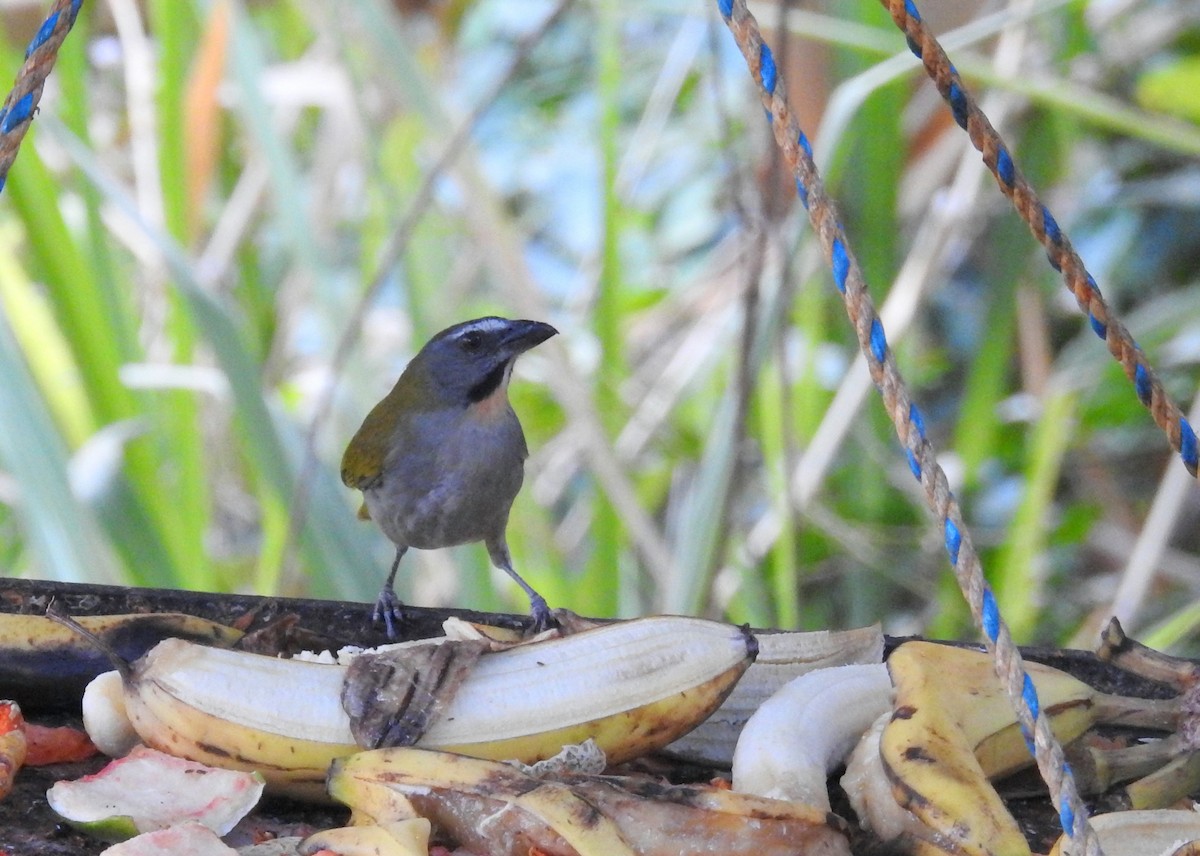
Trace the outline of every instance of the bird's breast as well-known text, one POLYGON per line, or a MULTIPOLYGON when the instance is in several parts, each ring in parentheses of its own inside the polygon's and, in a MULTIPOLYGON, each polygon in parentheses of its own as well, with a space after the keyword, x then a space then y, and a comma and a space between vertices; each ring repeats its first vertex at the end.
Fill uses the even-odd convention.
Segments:
POLYGON ((394 542, 425 549, 483 540, 502 532, 510 509, 523 480, 523 461, 527 453, 521 428, 505 398, 501 412, 482 419, 469 409, 424 415, 413 424, 407 441, 398 444, 377 487, 363 493, 370 513, 394 542))

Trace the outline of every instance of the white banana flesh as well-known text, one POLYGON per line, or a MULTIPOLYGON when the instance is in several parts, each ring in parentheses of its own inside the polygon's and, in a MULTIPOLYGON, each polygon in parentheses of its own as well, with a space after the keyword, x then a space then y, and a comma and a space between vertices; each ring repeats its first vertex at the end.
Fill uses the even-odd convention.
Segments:
POLYGON ((105 755, 115 758, 123 757, 141 741, 129 718, 125 705, 123 680, 119 672, 112 671, 100 674, 86 685, 82 700, 82 716, 85 729, 96 748, 105 755))
POLYGON ((821 668, 791 681, 771 697, 749 719, 743 729, 732 760, 733 790, 776 799, 797 801, 829 811, 830 805, 826 778, 843 761, 874 721, 891 710, 892 688, 887 667, 882 663, 821 668))
POLYGON ((889 709, 879 716, 866 731, 848 758, 845 773, 839 782, 863 828, 870 830, 881 840, 887 842, 906 836, 908 841, 917 841, 927 832, 924 824, 912 813, 898 804, 880 755, 881 736, 892 715, 889 709))

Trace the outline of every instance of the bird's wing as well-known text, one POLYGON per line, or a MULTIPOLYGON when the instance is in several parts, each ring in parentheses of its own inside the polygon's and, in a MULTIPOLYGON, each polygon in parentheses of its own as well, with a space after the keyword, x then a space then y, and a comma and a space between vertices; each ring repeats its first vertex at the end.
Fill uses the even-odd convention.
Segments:
POLYGON ((365 490, 373 486, 380 478, 381 473, 382 451, 370 447, 367 443, 361 442, 355 445, 348 446, 341 463, 341 477, 344 484, 349 487, 361 490, 365 490))
POLYGON ((362 490, 366 490, 378 484, 381 478, 389 449, 395 444, 396 422, 377 406, 368 415, 346 449, 341 462, 341 478, 346 486, 362 490))

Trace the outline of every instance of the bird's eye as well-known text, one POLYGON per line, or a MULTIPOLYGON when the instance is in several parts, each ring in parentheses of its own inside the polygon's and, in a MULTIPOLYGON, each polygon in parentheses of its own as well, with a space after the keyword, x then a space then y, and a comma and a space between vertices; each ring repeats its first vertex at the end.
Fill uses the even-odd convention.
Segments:
POLYGON ((480 333, 476 331, 471 331, 463 335, 460 340, 461 345, 465 351, 470 352, 478 351, 482 345, 483 339, 480 333))

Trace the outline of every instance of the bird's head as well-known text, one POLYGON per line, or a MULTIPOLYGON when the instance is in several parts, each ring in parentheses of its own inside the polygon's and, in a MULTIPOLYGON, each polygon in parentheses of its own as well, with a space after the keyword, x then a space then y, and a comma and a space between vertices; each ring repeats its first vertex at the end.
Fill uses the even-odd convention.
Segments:
POLYGON ((527 320, 510 320, 497 317, 485 317, 454 325, 435 335, 412 360, 406 372, 419 373, 445 402, 468 406, 490 400, 494 394, 506 387, 514 362, 519 355, 545 341, 557 333, 555 328, 543 322, 527 320))
POLYGON ((343 481, 347 486, 363 489, 377 482, 388 458, 398 440, 398 428, 403 428, 407 417, 423 412, 459 407, 472 408, 474 417, 486 420, 500 416, 508 410, 506 388, 516 357, 558 333, 553 327, 543 322, 486 317, 457 324, 435 335, 410 362, 391 392, 373 408, 345 450, 341 471, 343 481))

